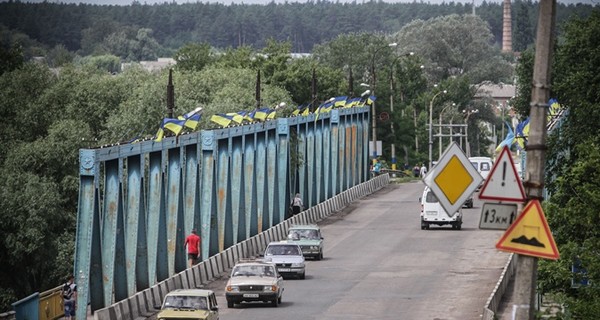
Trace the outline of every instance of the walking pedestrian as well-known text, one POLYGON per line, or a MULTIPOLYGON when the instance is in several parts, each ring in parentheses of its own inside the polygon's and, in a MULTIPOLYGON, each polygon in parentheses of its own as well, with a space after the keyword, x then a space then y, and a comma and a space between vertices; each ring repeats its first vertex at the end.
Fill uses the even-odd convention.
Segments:
POLYGON ((197 234, 197 233, 196 229, 192 229, 191 234, 187 236, 184 245, 184 249, 187 244, 187 251, 188 255, 189 267, 191 267, 197 263, 198 258, 200 251, 200 247, 201 239, 197 234))
POLYGON ((291 203, 292 209, 292 216, 297 214, 303 211, 303 201, 302 201, 300 193, 296 193, 295 197, 293 198, 291 203))
POLYGON ((76 310, 77 292, 77 286, 74 281, 74 275, 69 275, 66 282, 63 286, 62 293, 63 297, 64 307, 65 319, 70 320, 75 319, 76 310))
POLYGON ((420 177, 423 178, 424 178, 427 173, 427 168, 424 163, 423 163, 420 169, 420 177))

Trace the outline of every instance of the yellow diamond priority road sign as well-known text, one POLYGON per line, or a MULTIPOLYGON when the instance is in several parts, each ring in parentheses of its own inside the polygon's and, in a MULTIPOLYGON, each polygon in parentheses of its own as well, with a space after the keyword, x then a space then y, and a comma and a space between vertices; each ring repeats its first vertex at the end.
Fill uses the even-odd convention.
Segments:
POLYGON ((468 159, 457 144, 453 142, 447 148, 435 167, 429 172, 423 180, 426 185, 432 190, 447 213, 452 216, 461 208, 463 204, 476 189, 483 180, 481 176, 468 159))

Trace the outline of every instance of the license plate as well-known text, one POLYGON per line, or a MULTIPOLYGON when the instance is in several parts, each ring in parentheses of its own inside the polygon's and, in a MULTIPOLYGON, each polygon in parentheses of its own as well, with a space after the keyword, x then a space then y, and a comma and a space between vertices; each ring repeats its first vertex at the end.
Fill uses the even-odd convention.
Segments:
POLYGON ((259 294, 243 294, 243 297, 250 298, 258 298, 259 296, 259 294))
POLYGON ((278 271, 281 272, 289 272, 292 270, 288 268, 279 268, 278 271))

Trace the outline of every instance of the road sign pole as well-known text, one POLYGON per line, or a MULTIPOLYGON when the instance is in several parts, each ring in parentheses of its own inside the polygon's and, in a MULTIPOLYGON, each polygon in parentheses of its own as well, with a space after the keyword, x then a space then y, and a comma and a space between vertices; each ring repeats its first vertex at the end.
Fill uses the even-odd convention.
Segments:
MULTIPOLYGON (((539 5, 539 10, 533 78, 533 86, 531 99, 530 122, 530 129, 527 148, 527 165, 525 186, 528 198, 542 200, 543 194, 545 161, 546 119, 550 90, 550 72, 552 56, 554 22, 556 13, 556 0, 540 0, 539 5)), ((515 303, 513 307, 515 311, 513 319, 521 320, 525 319, 534 320, 535 290, 537 278, 537 258, 519 255, 517 259, 517 266, 514 290, 515 303)))

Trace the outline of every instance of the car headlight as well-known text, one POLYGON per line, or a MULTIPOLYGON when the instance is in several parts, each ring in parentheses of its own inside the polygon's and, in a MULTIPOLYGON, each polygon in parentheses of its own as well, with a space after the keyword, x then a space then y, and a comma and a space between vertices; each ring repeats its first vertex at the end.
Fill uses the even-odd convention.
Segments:
POLYGON ((302 268, 304 267, 304 263, 292 263, 292 267, 302 268))
POLYGON ((317 246, 311 246, 310 249, 313 250, 317 250, 320 248, 317 246))
POLYGON ((279 289, 278 288, 276 285, 273 285, 269 286, 264 286, 263 291, 268 292, 275 292, 279 289))
POLYGON ((227 286, 226 289, 227 292, 239 292, 239 287, 237 286, 227 286))

